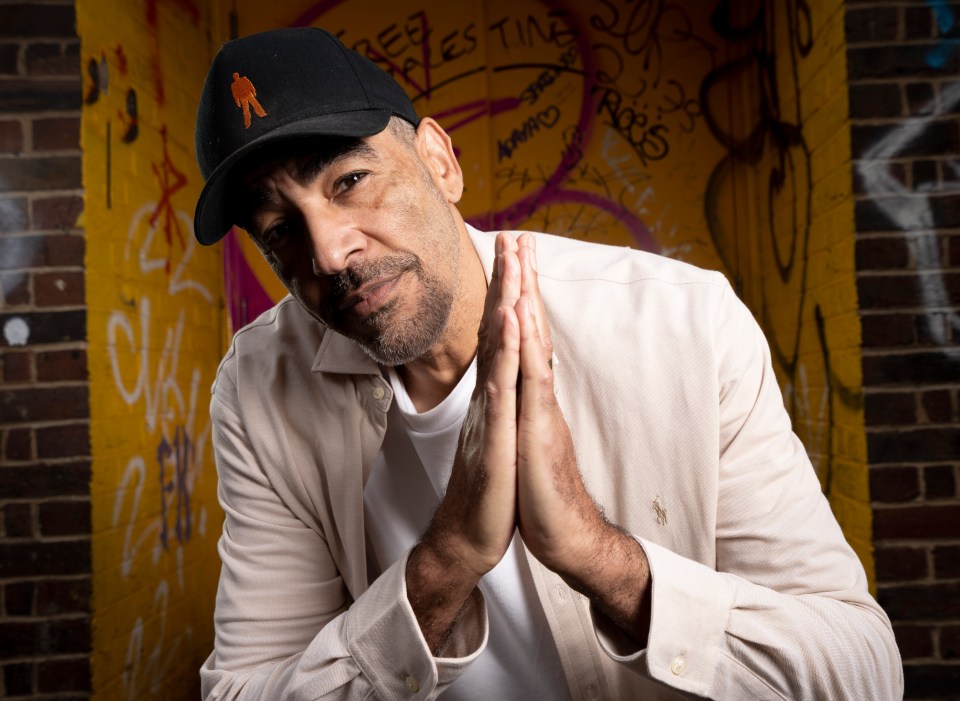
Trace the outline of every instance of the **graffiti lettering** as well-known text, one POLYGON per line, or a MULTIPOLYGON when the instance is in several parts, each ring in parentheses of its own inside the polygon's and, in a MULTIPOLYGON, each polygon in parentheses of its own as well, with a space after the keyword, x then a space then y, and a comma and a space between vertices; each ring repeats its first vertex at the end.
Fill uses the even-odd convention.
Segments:
POLYGON ((164 435, 157 449, 157 460, 159 467, 159 474, 161 502, 160 540, 165 550, 169 547, 168 518, 171 494, 175 502, 175 520, 174 533, 178 542, 182 544, 188 541, 192 534, 192 519, 190 509, 190 491, 187 477, 194 462, 193 445, 184 426, 178 425, 175 429, 174 440, 172 446, 164 435), (173 474, 169 475, 166 464, 171 458, 173 462, 173 474))
POLYGON ((518 128, 514 129, 508 138, 498 140, 498 161, 511 157, 518 147, 543 129, 550 129, 556 125, 562 115, 557 105, 550 105, 549 107, 530 117, 518 128))
POLYGON ((597 108, 597 113, 605 113, 608 119, 606 123, 628 142, 643 164, 647 165, 649 161, 659 161, 669 154, 669 144, 666 137, 670 127, 663 124, 649 124, 649 120, 645 112, 636 110, 632 107, 624 104, 623 96, 614 88, 604 88, 597 108))
POLYGON ((570 46, 560 57, 560 66, 547 68, 530 84, 524 90, 520 96, 520 100, 532 106, 545 91, 549 86, 553 84, 562 71, 575 63, 579 53, 577 46, 570 46))
POLYGON ((489 25, 488 29, 500 42, 500 49, 508 49, 518 47, 530 47, 549 45, 565 48, 574 43, 580 32, 567 21, 567 13, 561 10, 552 10, 547 13, 546 27, 541 25, 541 20, 533 15, 515 19, 504 17, 489 25))

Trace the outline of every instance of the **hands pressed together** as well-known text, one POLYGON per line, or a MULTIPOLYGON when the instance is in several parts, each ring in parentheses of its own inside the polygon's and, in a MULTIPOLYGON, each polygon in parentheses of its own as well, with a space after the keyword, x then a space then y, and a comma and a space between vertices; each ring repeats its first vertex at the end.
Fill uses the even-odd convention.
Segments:
POLYGON ((406 572, 408 596, 428 645, 436 653, 441 649, 462 607, 474 591, 479 578, 498 565, 517 529, 530 552, 545 566, 560 575, 573 588, 588 596, 601 611, 640 643, 646 639, 649 617, 649 575, 643 550, 635 540, 610 524, 585 488, 577 464, 572 438, 554 394, 552 361, 553 345, 537 278, 535 240, 530 233, 516 238, 502 233, 497 236, 495 263, 479 332, 477 385, 465 420, 448 488, 427 530, 409 558, 406 572))

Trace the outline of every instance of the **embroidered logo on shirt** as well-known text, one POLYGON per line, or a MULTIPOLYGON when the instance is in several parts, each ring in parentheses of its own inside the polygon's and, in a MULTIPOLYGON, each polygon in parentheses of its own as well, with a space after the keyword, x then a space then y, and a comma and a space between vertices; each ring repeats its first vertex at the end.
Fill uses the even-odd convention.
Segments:
POLYGON ((233 75, 233 82, 231 85, 231 92, 237 106, 242 109, 244 123, 244 127, 248 129, 251 125, 252 120, 250 111, 251 105, 255 114, 261 118, 268 115, 256 98, 256 90, 252 82, 246 76, 242 77, 236 72, 233 75))
POLYGON ((656 515, 657 523, 663 527, 667 524, 667 512, 662 503, 659 495, 653 500, 652 505, 656 515))

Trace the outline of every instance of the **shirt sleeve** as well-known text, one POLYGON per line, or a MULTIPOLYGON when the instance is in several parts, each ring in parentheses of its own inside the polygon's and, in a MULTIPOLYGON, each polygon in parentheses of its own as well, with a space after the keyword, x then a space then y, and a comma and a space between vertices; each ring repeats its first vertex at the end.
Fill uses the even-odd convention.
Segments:
POLYGON ((871 701, 903 698, 903 677, 900 657, 887 616, 868 592, 864 569, 842 534, 802 445, 792 430, 772 368, 767 342, 749 311, 727 287, 719 307, 716 346, 720 376, 720 450, 715 569, 638 537, 649 563, 652 590, 651 623, 646 649, 636 649, 596 611, 591 611, 600 645, 611 658, 680 691, 717 699, 834 699, 871 701))
POLYGON ((441 658, 432 657, 406 596, 405 579, 406 556, 383 573, 362 595, 351 601, 322 534, 307 525, 284 504, 261 467, 247 437, 241 417, 228 405, 230 380, 222 371, 211 405, 214 447, 219 480, 218 495, 226 516, 218 548, 222 562, 215 614, 215 648, 201 669, 202 695, 208 701, 263 699, 433 699, 442 692, 485 649, 488 617, 479 592, 467 602, 441 658))

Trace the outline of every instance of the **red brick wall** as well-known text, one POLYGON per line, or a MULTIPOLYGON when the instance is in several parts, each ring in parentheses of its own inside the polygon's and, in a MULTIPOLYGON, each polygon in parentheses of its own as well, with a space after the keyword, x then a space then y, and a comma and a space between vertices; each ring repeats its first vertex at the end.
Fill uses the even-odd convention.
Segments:
POLYGON ((84 286, 84 234, 76 225, 82 206, 79 130, 82 84, 72 2, 35 4, 0 2, 0 332, 0 648, 0 698, 87 698, 90 685, 90 458, 84 286))
POLYGON ((960 2, 860 2, 848 0, 846 16, 857 240, 858 289, 863 338, 863 372, 878 598, 893 621, 904 660, 907 698, 960 698, 960 500, 958 496, 958 463, 960 459, 960 124, 960 2))

